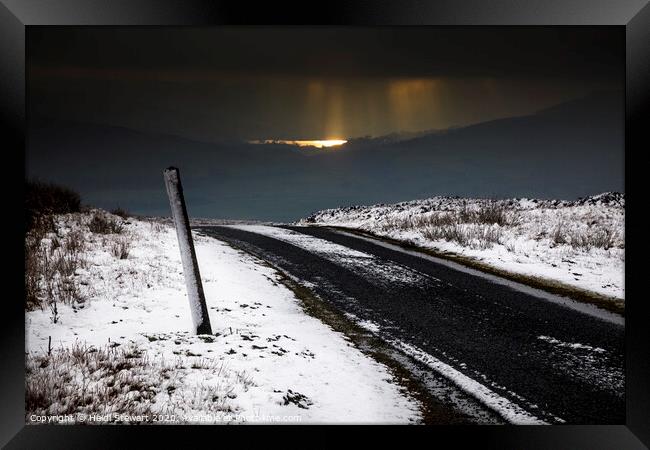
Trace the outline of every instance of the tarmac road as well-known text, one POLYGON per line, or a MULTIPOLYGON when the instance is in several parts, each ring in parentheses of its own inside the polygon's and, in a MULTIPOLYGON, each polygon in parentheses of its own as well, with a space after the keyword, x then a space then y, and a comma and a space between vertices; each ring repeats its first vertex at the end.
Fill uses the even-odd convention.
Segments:
POLYGON ((375 333, 414 359, 420 367, 445 377, 506 421, 517 423, 539 420, 548 423, 591 424, 621 424, 625 422, 624 345, 624 322, 592 315, 545 299, 533 292, 524 292, 507 284, 364 239, 321 227, 285 227, 276 230, 280 233, 291 233, 293 241, 227 226, 200 227, 203 233, 235 245, 254 254, 286 272, 316 293, 322 299, 364 324, 370 324, 375 333))

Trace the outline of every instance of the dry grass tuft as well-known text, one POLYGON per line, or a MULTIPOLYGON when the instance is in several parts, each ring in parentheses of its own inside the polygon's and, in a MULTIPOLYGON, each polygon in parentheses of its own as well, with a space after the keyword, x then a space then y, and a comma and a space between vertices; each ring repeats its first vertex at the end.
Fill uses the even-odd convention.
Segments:
POLYGON ((56 322, 57 303, 72 304, 85 302, 75 279, 77 270, 86 267, 87 263, 82 255, 86 245, 83 233, 74 230, 60 237, 53 225, 55 232, 46 233, 45 229, 36 227, 26 234, 25 241, 25 276, 26 308, 29 310, 48 307, 52 310, 54 322, 56 322))
POLYGON ((108 347, 98 348, 78 344, 70 348, 55 350, 52 354, 27 358, 26 367, 25 401, 27 418, 32 414, 43 415, 59 415, 91 412, 101 414, 145 414, 151 412, 151 401, 160 390, 164 381, 163 374, 172 368, 158 366, 141 355, 136 359, 129 357, 134 350, 108 347))
POLYGON ((88 224, 90 231, 97 234, 118 234, 122 232, 124 228, 124 225, 110 217, 106 214, 102 212, 95 212, 92 218, 88 224))
POLYGON ((493 200, 484 200, 470 207, 466 202, 458 210, 440 211, 410 215, 406 217, 387 217, 381 223, 382 231, 390 232, 394 230, 409 231, 420 231, 425 238, 432 240, 443 240, 474 248, 483 249, 490 248, 493 244, 501 243, 502 233, 502 228, 515 226, 520 222, 519 213, 515 208, 499 201, 493 200))
MULTIPOLYGON (((71 347, 57 349, 48 354, 27 357, 25 395, 26 417, 33 415, 59 415, 96 414, 101 416, 171 414, 180 411, 199 411, 203 413, 228 414, 236 411, 230 401, 237 397, 237 391, 245 391, 254 384, 247 373, 227 369, 223 363, 205 358, 197 358, 188 369, 182 357, 167 361, 159 357, 151 357, 143 350, 134 344, 124 346, 110 345, 100 348, 77 344, 71 347), (198 371, 207 378, 195 380, 198 384, 188 385, 186 374, 198 371)), ((175 419, 181 423, 185 421, 181 415, 175 419)))
POLYGON ((121 239, 114 241, 111 246, 111 253, 117 258, 123 260, 128 258, 131 246, 131 242, 126 238, 121 238, 121 239))

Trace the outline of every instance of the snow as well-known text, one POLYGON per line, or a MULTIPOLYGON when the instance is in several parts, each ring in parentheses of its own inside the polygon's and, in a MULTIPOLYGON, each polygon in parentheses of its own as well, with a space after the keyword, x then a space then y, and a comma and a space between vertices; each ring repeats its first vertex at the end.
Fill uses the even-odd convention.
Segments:
POLYGON ((488 203, 482 199, 447 197, 436 197, 388 205, 356 206, 319 211, 298 222, 304 225, 336 226, 355 229, 445 253, 460 255, 508 272, 548 279, 591 292, 623 300, 625 296, 624 275, 625 256, 624 233, 625 201, 623 194, 605 193, 573 201, 526 199, 511 199, 499 200, 493 203, 504 210, 509 224, 466 223, 459 219, 465 211, 475 211, 488 203), (444 238, 434 233, 452 232, 467 239, 462 241, 444 238), (432 225, 433 220, 441 218, 454 218, 455 222, 444 225, 432 225))
POLYGON ((599 347, 595 347, 584 344, 578 343, 567 343, 549 336, 541 335, 536 338, 538 339, 556 345, 559 347, 567 347, 573 349, 583 349, 588 350, 593 352, 602 353, 606 351, 599 347))
POLYGON ((415 270, 390 261, 386 261, 364 252, 359 251, 325 240, 284 228, 262 225, 229 225, 230 227, 270 237, 293 245, 325 258, 365 277, 370 277, 380 283, 390 286, 395 283, 412 284, 418 284, 427 279, 432 279, 432 277, 415 270))
POLYGON ((550 336, 541 335, 537 337, 538 340, 552 347, 549 356, 554 363, 561 367, 568 376, 610 392, 617 396, 622 396, 625 390, 625 375, 622 367, 611 364, 609 354, 605 349, 576 342, 566 342, 550 336))
MULTIPOLYGON (((547 422, 529 413, 517 404, 499 395, 484 385, 463 374, 463 373, 418 348, 400 340, 391 340, 391 345, 426 365, 446 378, 448 378, 464 391, 478 400, 512 424, 521 425, 532 425, 547 424, 547 422)), ((554 418, 557 421, 561 423, 562 419, 554 418)))
MULTIPOLYGON (((144 377, 154 394, 148 406, 154 411, 170 414, 174 423, 220 423, 289 421, 307 423, 412 423, 421 421, 420 404, 399 386, 388 369, 360 351, 345 337, 304 312, 293 292, 279 282, 279 274, 256 259, 212 238, 193 233, 213 335, 194 335, 176 236, 173 228, 162 224, 133 219, 126 220, 124 233, 131 241, 131 250, 127 259, 116 259, 107 248, 106 241, 114 238, 96 235, 83 228, 83 215, 58 216, 57 226, 62 234, 81 229, 87 242, 82 257, 88 262, 74 275, 86 300, 76 305, 59 304, 56 324, 49 309, 26 312, 26 349, 29 367, 41 371, 33 362, 47 354, 50 336, 54 354, 76 346, 98 349, 136 349, 144 355, 137 376, 144 377), (172 374, 168 380, 160 374, 172 374)), ((71 383, 84 383, 77 367, 61 362, 58 375, 70 374, 71 383)), ((91 404, 77 411, 87 413, 110 413, 108 405, 91 404)), ((38 413, 58 414, 65 406, 57 403, 38 413)))

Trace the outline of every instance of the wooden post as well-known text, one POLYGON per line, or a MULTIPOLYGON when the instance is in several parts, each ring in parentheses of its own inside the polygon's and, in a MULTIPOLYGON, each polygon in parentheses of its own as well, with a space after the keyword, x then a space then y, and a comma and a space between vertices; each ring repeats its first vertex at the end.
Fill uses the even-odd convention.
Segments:
POLYGON ((178 168, 170 167, 163 171, 167 191, 170 202, 172 216, 175 226, 178 240, 186 285, 195 334, 212 334, 210 322, 193 242, 179 172, 178 168))

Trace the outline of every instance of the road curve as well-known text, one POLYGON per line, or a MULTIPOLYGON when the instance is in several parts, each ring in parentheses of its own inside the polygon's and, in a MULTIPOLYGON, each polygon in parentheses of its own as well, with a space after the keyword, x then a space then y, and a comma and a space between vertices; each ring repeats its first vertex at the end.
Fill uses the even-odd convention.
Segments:
POLYGON ((243 227, 215 226, 200 228, 201 232, 250 251, 290 274, 340 310, 373 329, 381 337, 414 359, 420 365, 447 377, 506 420, 515 423, 619 424, 625 423, 624 372, 624 326, 547 300, 490 279, 369 241, 321 227, 243 227))

